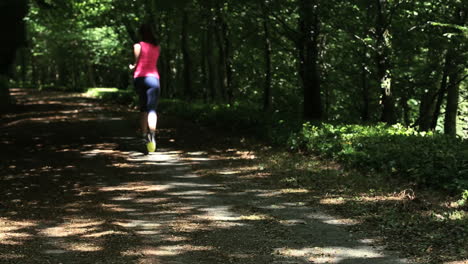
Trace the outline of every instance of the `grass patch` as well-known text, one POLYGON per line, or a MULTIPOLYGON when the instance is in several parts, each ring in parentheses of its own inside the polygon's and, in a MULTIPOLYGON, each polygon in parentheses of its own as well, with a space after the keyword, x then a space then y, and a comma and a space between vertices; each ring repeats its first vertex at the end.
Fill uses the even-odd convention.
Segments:
POLYGON ((89 88, 84 94, 85 96, 99 99, 107 102, 112 103, 130 106, 135 106, 137 102, 137 97, 134 91, 130 90, 120 90, 117 88, 89 88))
POLYGON ((113 93, 117 93, 119 92, 118 88, 89 88, 86 93, 87 96, 99 98, 103 97, 107 94, 113 93))

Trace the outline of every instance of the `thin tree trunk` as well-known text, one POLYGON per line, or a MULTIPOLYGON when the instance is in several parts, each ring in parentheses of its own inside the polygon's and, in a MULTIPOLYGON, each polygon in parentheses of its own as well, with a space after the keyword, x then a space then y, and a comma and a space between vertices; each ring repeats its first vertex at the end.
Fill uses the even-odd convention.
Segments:
MULTIPOLYGON (((428 131, 431 127, 431 123, 433 119, 433 115, 435 111, 435 99, 437 95, 437 88, 430 86, 427 90, 423 95, 421 99, 421 103, 419 109, 419 118, 416 124, 419 126, 419 130, 424 131, 428 131)), ((427 53, 428 58, 426 63, 434 68, 438 68, 440 57, 433 55, 439 52, 430 47, 427 53)))
POLYGON ((447 91, 447 104, 445 117, 444 128, 444 133, 451 136, 455 136, 457 132, 457 119, 458 115, 459 95, 459 84, 458 80, 460 76, 459 72, 453 72, 449 77, 450 79, 447 91))
MULTIPOLYGON (((369 121, 370 117, 370 113, 369 108, 370 104, 369 91, 369 84, 367 79, 368 77, 366 68, 364 60, 362 63, 361 70, 361 75, 362 95, 362 100, 363 105, 362 108, 361 117, 362 121, 369 121)), ((365 58, 365 54, 364 57, 362 58, 365 58)))
POLYGON ((432 115, 434 112, 435 107, 434 100, 435 95, 433 91, 427 91, 423 96, 420 107, 419 114, 419 118, 418 123, 420 132, 421 131, 426 131, 430 129, 430 127, 432 119, 432 115))
POLYGON ((437 126, 438 119, 440 115, 442 105, 444 97, 447 91, 448 77, 449 72, 451 63, 451 51, 447 51, 442 79, 441 82, 438 94, 436 95, 437 97, 434 108, 434 111, 431 117, 432 117, 430 128, 431 130, 435 130, 437 126))
POLYGON ((222 32, 224 47, 225 67, 225 71, 226 77, 225 82, 227 95, 227 99, 229 104, 232 104, 233 102, 234 93, 232 83, 232 55, 231 57, 232 46, 230 38, 229 29, 227 24, 225 20, 223 18, 222 20, 222 32))
POLYGON ((26 87, 27 79, 27 57, 28 51, 26 48, 22 48, 20 57, 21 59, 21 85, 22 87, 26 87))
POLYGON ((205 20, 204 23, 205 25, 203 38, 204 46, 205 50, 202 55, 203 56, 203 60, 206 65, 207 97, 213 102, 216 100, 218 95, 216 87, 217 79, 214 54, 214 48, 213 44, 214 40, 213 36, 216 31, 215 21, 215 17, 213 13, 213 1, 206 1, 202 2, 203 8, 203 12, 205 20))
POLYGON ((265 54, 264 52, 265 65, 264 96, 264 100, 263 107, 264 111, 271 111, 272 107, 272 91, 271 93, 272 88, 271 86, 272 82, 271 57, 272 49, 270 36, 269 21, 269 17, 268 10, 265 3, 262 4, 263 10, 263 19, 264 39, 264 43, 265 49, 264 47, 265 54))
MULTIPOLYGON (((163 78, 162 82, 164 86, 166 91, 165 94, 168 98, 172 98, 174 93, 173 82, 172 60, 172 51, 169 46, 168 48, 164 48, 163 52, 161 53, 162 59, 165 61, 164 66, 165 68, 164 75, 160 77, 163 78)), ((170 32, 168 27, 166 27, 167 43, 172 43, 172 37, 171 32, 170 32)), ((167 19, 166 22, 167 24, 167 19)))
POLYGON ((164 49, 164 53, 161 53, 158 63, 158 68, 160 77, 161 95, 161 96, 169 98, 170 91, 169 90, 168 84, 169 82, 168 78, 170 75, 169 71, 170 71, 169 65, 168 52, 168 47, 167 47, 165 48, 164 49))
POLYGON ((8 79, 6 76, 2 75, 0 75, 0 113, 3 112, 9 108, 7 107, 10 107, 12 103, 11 96, 9 90, 8 83, 8 79))
POLYGON ((213 42, 213 35, 214 31, 213 29, 212 20, 210 19, 207 30, 207 54, 206 54, 208 66, 208 77, 210 96, 212 101, 215 101, 218 95, 217 92, 216 85, 217 81, 217 77, 215 65, 215 60, 213 52, 214 51, 213 42))
POLYGON ((441 112, 441 109, 444 98, 447 91, 447 86, 445 83, 444 85, 441 89, 437 95, 437 100, 434 107, 434 112, 432 116, 431 124, 430 128, 431 130, 435 130, 437 126, 439 117, 441 112))
POLYGON ((376 55, 377 75, 379 86, 382 96, 381 98, 382 102, 382 108, 381 121, 391 124, 396 122, 396 113, 394 97, 391 90, 390 63, 390 50, 388 36, 387 19, 385 11, 387 0, 375 0, 377 10, 376 21, 376 47, 377 51, 376 55))
POLYGON ((191 99, 193 99, 192 79, 192 60, 189 49, 189 41, 188 30, 189 22, 188 11, 185 10, 183 16, 182 39, 182 48, 184 65, 183 70, 184 68, 184 92, 185 96, 191 99))
POLYGON ((419 110, 419 118, 417 122, 420 131, 426 131, 430 130, 434 121, 434 118, 438 118, 433 115, 437 112, 436 107, 436 102, 435 100, 438 96, 442 98, 439 99, 442 100, 445 93, 445 91, 436 92, 435 89, 431 89, 425 93, 422 98, 419 110))
POLYGON ((307 119, 318 120, 322 119, 321 85, 321 79, 319 70, 318 59, 319 50, 318 43, 318 39, 320 34, 319 7, 319 0, 298 0, 300 9, 300 28, 301 36, 298 43, 300 63, 300 70, 299 70, 302 81, 304 102, 304 117, 307 119))
POLYGON ((160 84, 161 92, 161 96, 166 96, 167 90, 167 85, 166 81, 167 71, 166 58, 161 54, 158 61, 158 69, 160 77, 160 84))
POLYGON ((407 95, 406 94, 400 99, 402 100, 403 116, 403 120, 405 125, 408 126, 410 125, 410 108, 408 102, 409 99, 407 95))
POLYGON ((92 87, 97 87, 96 81, 95 79, 94 68, 91 62, 88 62, 88 76, 89 82, 92 87))
POLYGON ((38 88, 40 84, 39 82, 37 69, 35 57, 33 54, 30 54, 31 70, 32 86, 33 84, 34 88, 38 88))
MULTIPOLYGON (((457 127, 458 111, 460 94, 459 87, 461 83, 462 75, 465 71, 466 67, 466 57, 464 52, 465 44, 458 39, 450 39, 449 55, 453 54, 454 55, 449 57, 451 58, 449 68, 451 69, 448 78, 449 78, 447 90, 447 102, 444 126, 444 133, 451 136, 457 136, 457 127)), ((455 12, 454 20, 454 24, 464 26, 467 20, 467 12, 462 10, 460 5, 455 12)))
POLYGON ((227 86, 228 84, 226 68, 227 68, 226 64, 227 62, 226 53, 225 49, 222 25, 221 16, 218 11, 217 17, 217 21, 218 21, 216 28, 216 42, 218 47, 219 57, 218 55, 219 63, 219 68, 220 88, 222 97, 224 101, 227 101, 227 86))
POLYGON ((208 90, 209 84, 208 67, 207 52, 208 54, 207 47, 207 32, 206 23, 201 35, 201 44, 202 42, 200 55, 202 82, 202 97, 204 102, 207 103, 208 101, 208 90))

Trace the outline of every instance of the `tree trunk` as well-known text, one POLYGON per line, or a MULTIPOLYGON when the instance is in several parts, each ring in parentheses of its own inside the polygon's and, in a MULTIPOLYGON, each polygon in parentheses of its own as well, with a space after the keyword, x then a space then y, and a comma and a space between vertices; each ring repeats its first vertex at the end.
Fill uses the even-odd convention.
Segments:
POLYGON ((382 81, 386 83, 385 86, 389 85, 387 86, 389 87, 382 87, 382 104, 383 106, 381 120, 386 123, 391 124, 393 124, 397 122, 396 117, 395 100, 390 88, 391 86, 392 81, 388 79, 386 81, 382 81))
POLYGON ((182 48, 184 65, 183 69, 184 73, 184 95, 189 98, 193 100, 192 78, 192 59, 190 55, 189 46, 189 39, 188 32, 189 20, 188 15, 189 15, 188 11, 185 10, 183 15, 182 38, 182 48))
POLYGON ((382 95, 381 100, 382 108, 381 121, 387 123, 392 124, 396 122, 396 114, 395 103, 391 88, 391 84, 392 82, 390 74, 390 46, 388 36, 389 32, 388 31, 387 19, 385 11, 387 0, 375 0, 377 12, 376 17, 376 50, 377 78, 382 95))
POLYGON ((31 70, 31 84, 35 87, 33 88, 38 88, 40 84, 39 82, 37 69, 35 57, 33 54, 30 54, 31 70))
POLYGON ((11 104, 11 99, 8 84, 8 80, 7 75, 10 75, 10 70, 15 58, 17 48, 25 44, 26 35, 25 32, 25 25, 23 19, 26 16, 28 8, 28 2, 25 0, 2 0, 0 3, 0 32, 9 39, 0 42, 0 108, 7 109, 11 104))
MULTIPOLYGON (((362 97, 361 120, 364 122, 368 122, 371 118, 370 109, 371 105, 370 84, 369 79, 370 75, 369 66, 369 60, 370 54, 369 47, 363 42, 359 47, 359 52, 361 64, 361 81, 362 97)), ((371 16, 372 18, 372 9, 367 8, 365 14, 365 21, 372 21, 371 16)), ((362 35, 365 36, 367 35, 369 30, 367 25, 363 25, 362 29, 362 35)))
POLYGON ((0 75, 0 113, 4 112, 5 111, 10 107, 12 103, 11 96, 9 90, 8 83, 8 79, 6 76, 2 75, 0 75))
POLYGON ((20 51, 21 51, 20 53, 21 71, 21 87, 23 87, 23 88, 27 86, 27 67, 28 63, 27 62, 28 54, 28 50, 25 48, 21 48, 20 51))
POLYGON ((226 72, 227 67, 227 63, 226 50, 224 38, 223 27, 223 19, 221 15, 218 6, 217 8, 218 12, 216 18, 217 18, 216 31, 216 42, 218 47, 219 57, 218 55, 219 63, 219 67, 218 65, 219 70, 220 86, 221 94, 224 101, 228 101, 228 83, 227 70, 226 72))
POLYGON ((208 69, 208 63, 206 54, 208 53, 207 48, 207 30, 206 28, 202 31, 201 38, 201 48, 200 59, 201 65, 202 93, 202 97, 204 102, 207 103, 208 101, 208 85, 209 87, 208 81, 209 77, 208 76, 208 72, 207 67, 208 69))
POLYGON ((213 37, 216 31, 215 28, 213 10, 212 12, 213 5, 212 1, 203 2, 204 6, 203 13, 204 13, 205 21, 204 37, 203 40, 205 44, 205 51, 202 55, 206 64, 207 91, 207 97, 213 102, 216 100, 218 95, 216 87, 217 79, 214 54, 213 37))
POLYGON ((92 63, 93 62, 88 61, 87 66, 88 64, 88 76, 89 84, 93 87, 97 87, 97 84, 95 78, 94 67, 92 63))
MULTIPOLYGON (((437 95, 437 100, 434 107, 434 113, 432 114, 432 118, 430 128, 430 130, 435 130, 437 126, 438 121, 440 114, 443 101, 444 98, 447 90, 447 87, 446 82, 442 87, 441 85, 441 89, 437 95)), ((447 79, 444 75, 445 80, 447 79)))
MULTIPOLYGON (((173 85, 173 79, 172 62, 173 54, 171 49, 169 46, 166 48, 164 48, 161 54, 161 58, 163 61, 163 68, 164 66, 163 74, 161 77, 161 82, 164 90, 160 91, 163 92, 166 97, 171 98, 172 98, 174 92, 173 85), (163 91, 166 90, 165 92, 163 91)), ((170 30, 169 32, 169 27, 166 27, 167 44, 172 43, 172 36, 170 30)), ((166 20, 166 23, 168 23, 168 20, 166 20)))
POLYGON ((233 103, 233 98, 232 75, 232 58, 231 53, 232 47, 230 39, 229 28, 220 5, 216 9, 217 11, 217 18, 219 30, 218 29, 219 34, 217 34, 218 38, 218 44, 220 55, 220 62, 222 82, 223 94, 228 103, 231 104, 233 103))
POLYGON ((161 53, 158 64, 158 68, 160 75, 161 96, 165 97, 170 98, 170 90, 169 86, 170 80, 170 70, 171 72, 170 66, 169 49, 165 48, 163 53, 161 53))
POLYGON ((364 53, 363 60, 361 68, 361 75, 362 95, 362 102, 363 104, 361 114, 361 118, 363 122, 369 121, 370 117, 370 113, 369 108, 370 104, 369 91, 369 86, 367 72, 365 63, 364 58, 365 60, 365 51, 364 53))
POLYGON ((167 71, 166 58, 161 54, 158 60, 158 70, 160 77, 160 84, 161 96, 162 96, 166 97, 167 89, 167 84, 165 78, 166 75, 167 77, 167 71))
POLYGON ((230 38, 229 29, 227 24, 225 20, 223 18, 222 20, 222 28, 224 48, 225 64, 225 70, 226 78, 225 82, 227 94, 227 99, 229 104, 232 104, 233 102, 234 93, 232 83, 232 55, 231 57, 232 46, 230 38))
POLYGON ((272 82, 271 57, 272 49, 271 44, 269 24, 269 17, 268 10, 266 7, 266 3, 262 3, 263 14, 263 18, 264 40, 265 52, 264 54, 265 64, 264 97, 263 110, 267 112, 272 110, 272 94, 271 92, 272 88, 271 86, 272 82))
POLYGON ((217 74, 215 66, 214 50, 213 43, 213 35, 214 31, 213 29, 212 20, 210 20, 209 23, 207 31, 207 54, 206 54, 208 66, 208 77, 210 96, 212 101, 215 101, 217 99, 218 95, 216 87, 217 79, 217 74))
POLYGON ((321 83, 321 79, 319 70, 318 59, 319 50, 318 43, 318 39, 320 34, 319 7, 319 0, 298 0, 300 9, 300 20, 299 24, 301 35, 297 45, 299 49, 300 67, 299 71, 302 80, 304 104, 304 118, 312 120, 322 120, 321 83))
MULTIPOLYGON (((465 50, 465 43, 458 39, 451 39, 449 42, 450 46, 449 47, 450 62, 448 68, 450 68, 450 72, 448 75, 449 80, 447 90, 447 102, 444 126, 444 133, 451 136, 457 136, 457 125, 459 101, 460 93, 459 88, 461 81, 462 74, 466 71, 466 62, 467 58, 465 50)), ((455 12, 454 20, 454 24, 462 26, 466 25, 467 12, 462 10, 460 5, 455 12)))
MULTIPOLYGON (((435 99, 437 95, 437 87, 428 84, 428 89, 423 95, 421 99, 421 103, 419 109, 419 118, 417 122, 420 131, 428 131, 431 127, 431 123, 433 119, 433 115, 435 112, 435 99)), ((441 52, 439 50, 435 50, 431 45, 427 53, 428 57, 426 63, 432 68, 438 68, 441 57, 436 55, 441 52)), ((435 83, 432 80, 431 83, 435 83)), ((447 57, 447 54, 444 56, 447 57)))
POLYGON ((458 104, 459 106, 459 80, 460 74, 456 71, 449 75, 449 79, 450 78, 447 90, 447 102, 445 118, 444 127, 444 133, 451 136, 456 136, 457 130, 458 104))
POLYGON ((434 112, 435 106, 434 102, 435 94, 433 91, 427 91, 423 96, 421 102, 421 104, 419 108, 419 118, 418 123, 420 132, 421 131, 428 131, 430 128, 431 123, 432 119, 432 115, 434 112))
POLYGON ((410 126, 410 108, 408 102, 409 99, 407 95, 405 94, 401 99, 402 103, 403 117, 404 125, 406 126, 410 126))
POLYGON ((442 78, 438 94, 436 95, 437 99, 434 106, 434 111, 432 115, 431 116, 432 118, 430 128, 431 130, 435 130, 437 126, 438 119, 440 115, 442 105, 444 97, 447 91, 448 77, 449 72, 451 63, 451 53, 453 53, 449 50, 446 55, 444 69, 442 78))

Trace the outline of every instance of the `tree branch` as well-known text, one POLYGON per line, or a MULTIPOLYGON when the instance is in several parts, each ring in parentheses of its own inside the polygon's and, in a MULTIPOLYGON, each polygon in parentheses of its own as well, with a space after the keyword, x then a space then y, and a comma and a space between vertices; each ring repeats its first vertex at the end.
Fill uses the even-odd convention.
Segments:
POLYGON ((466 75, 460 79, 460 80, 455 83, 455 85, 460 85, 464 80, 468 78, 468 74, 466 75))

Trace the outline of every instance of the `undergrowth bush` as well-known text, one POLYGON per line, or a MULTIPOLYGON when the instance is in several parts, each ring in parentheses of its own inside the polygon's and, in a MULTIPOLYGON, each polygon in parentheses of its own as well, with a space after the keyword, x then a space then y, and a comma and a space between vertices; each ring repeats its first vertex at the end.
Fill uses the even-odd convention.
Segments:
MULTIPOLYGON (((182 100, 172 100, 164 99, 159 102, 158 110, 163 113, 174 115, 211 127, 231 131, 239 135, 251 135, 267 140, 271 143, 288 147, 292 150, 298 150, 338 161, 346 166, 397 177, 418 185, 458 192, 468 189, 468 141, 439 134, 422 132, 399 125, 388 126, 384 124, 364 125, 345 125, 321 123, 316 124, 308 123, 303 124, 297 113, 277 111, 266 113, 256 106, 240 104, 233 105, 219 104, 189 103, 182 100)), ((136 98, 135 92, 104 89, 93 89, 88 91, 89 95, 113 102, 129 104, 135 104, 136 98)))
POLYGON ((137 97, 136 93, 132 90, 120 90, 116 88, 89 88, 85 94, 87 96, 88 96, 100 99, 104 101, 125 105, 136 105, 137 97))
POLYGON ((388 126, 381 124, 371 126, 357 125, 334 125, 330 124, 314 125, 306 122, 300 131, 291 135, 288 141, 288 146, 294 150, 300 150, 336 160, 348 166, 365 170, 372 171, 403 178, 418 185, 455 191, 468 189, 468 141, 439 134, 419 132, 414 129, 404 127, 400 125, 388 126))
POLYGON ((231 131, 241 135, 247 134, 269 140, 273 144, 284 144, 287 140, 292 130, 296 130, 300 128, 301 122, 299 118, 290 118, 296 114, 276 111, 266 113, 257 107, 249 105, 206 104, 200 103, 193 103, 189 104, 180 100, 161 100, 159 108, 161 112, 175 115, 207 126, 231 131))

